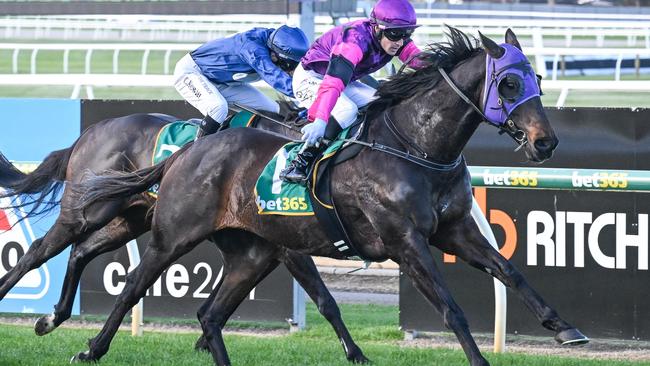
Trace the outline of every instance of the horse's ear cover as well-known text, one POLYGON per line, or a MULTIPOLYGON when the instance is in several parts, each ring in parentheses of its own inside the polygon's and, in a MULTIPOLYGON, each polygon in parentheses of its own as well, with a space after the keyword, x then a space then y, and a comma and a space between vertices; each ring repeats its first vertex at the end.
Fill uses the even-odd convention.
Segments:
POLYGON ((497 59, 501 58, 505 52, 505 50, 489 38, 485 36, 479 31, 479 34, 483 47, 486 51, 492 58, 497 59))
POLYGON ((508 28, 505 34, 505 42, 514 46, 520 50, 521 51, 522 49, 520 44, 514 32, 509 28, 508 28))

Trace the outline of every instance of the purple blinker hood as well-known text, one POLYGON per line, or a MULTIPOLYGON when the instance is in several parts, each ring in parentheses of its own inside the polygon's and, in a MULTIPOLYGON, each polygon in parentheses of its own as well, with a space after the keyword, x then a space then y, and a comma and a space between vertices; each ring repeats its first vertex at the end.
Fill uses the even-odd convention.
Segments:
POLYGON ((519 49, 512 45, 505 43, 500 45, 505 51, 501 58, 497 59, 492 58, 489 54, 486 57, 486 80, 483 95, 483 106, 484 114, 489 122, 495 125, 500 126, 506 122, 510 114, 516 107, 532 98, 540 96, 540 90, 535 73, 526 57, 519 49), (508 98, 499 94, 499 85, 507 76, 511 79, 518 80, 521 92, 514 98, 508 98))

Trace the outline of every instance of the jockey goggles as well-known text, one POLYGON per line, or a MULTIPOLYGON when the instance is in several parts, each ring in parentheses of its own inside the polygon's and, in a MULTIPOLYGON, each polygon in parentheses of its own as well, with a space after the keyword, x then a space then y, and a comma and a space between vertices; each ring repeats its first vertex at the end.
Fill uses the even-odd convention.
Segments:
POLYGON ((382 31, 384 36, 389 40, 393 42, 397 42, 401 40, 406 40, 410 38, 414 31, 414 28, 389 28, 382 31))
POLYGON ((287 58, 283 58, 279 54, 277 58, 279 60, 274 63, 279 67, 279 68, 288 73, 294 70, 298 66, 299 62, 300 61, 295 61, 287 58))

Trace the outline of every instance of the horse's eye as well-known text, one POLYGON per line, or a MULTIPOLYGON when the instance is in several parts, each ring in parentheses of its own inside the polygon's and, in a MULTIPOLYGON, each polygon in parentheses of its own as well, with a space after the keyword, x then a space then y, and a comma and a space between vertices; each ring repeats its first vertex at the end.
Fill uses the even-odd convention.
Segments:
POLYGON ((513 74, 507 74, 500 82, 498 85, 498 91, 500 96, 504 99, 510 102, 514 102, 523 95, 524 90, 524 86, 523 81, 519 75, 513 74))

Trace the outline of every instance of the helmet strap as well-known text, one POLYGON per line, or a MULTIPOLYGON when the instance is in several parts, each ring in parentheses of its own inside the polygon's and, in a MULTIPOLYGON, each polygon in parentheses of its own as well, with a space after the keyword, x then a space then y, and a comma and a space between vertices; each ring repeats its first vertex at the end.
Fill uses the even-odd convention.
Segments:
POLYGON ((377 40, 377 41, 381 42, 381 40, 383 36, 383 31, 379 26, 375 25, 373 31, 374 29, 374 34, 377 40))

